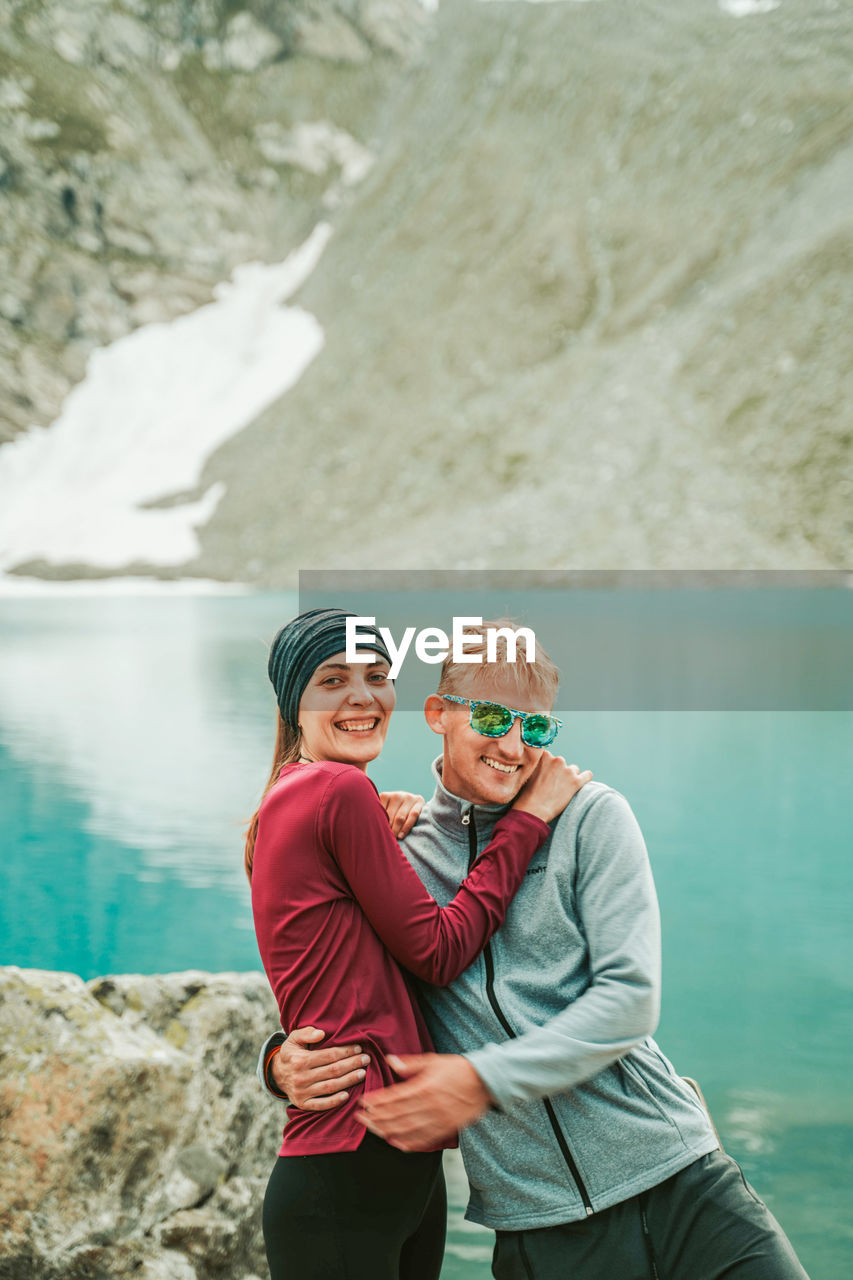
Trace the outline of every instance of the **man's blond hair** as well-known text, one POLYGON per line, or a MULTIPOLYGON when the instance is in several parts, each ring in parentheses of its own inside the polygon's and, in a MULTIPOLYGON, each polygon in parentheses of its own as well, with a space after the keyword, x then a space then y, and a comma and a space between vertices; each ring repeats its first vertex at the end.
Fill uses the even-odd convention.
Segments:
POLYGON ((457 694, 461 688, 469 688, 472 679, 485 684, 490 677, 511 678, 518 686, 520 699, 524 700, 525 695, 543 699, 550 708, 555 703, 559 682, 559 672, 537 640, 535 646, 535 661, 528 660, 526 643, 523 636, 511 647, 507 633, 515 633, 521 625, 514 619, 503 618, 465 626, 465 654, 480 655, 482 660, 480 664, 458 663, 453 660, 452 649, 442 664, 437 694, 457 694), (494 632, 490 644, 488 632, 494 632))

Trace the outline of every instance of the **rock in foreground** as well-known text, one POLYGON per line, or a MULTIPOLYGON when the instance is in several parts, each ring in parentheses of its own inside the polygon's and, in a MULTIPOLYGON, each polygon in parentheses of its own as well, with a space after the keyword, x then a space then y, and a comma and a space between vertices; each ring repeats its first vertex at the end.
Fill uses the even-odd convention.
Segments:
POLYGON ((259 1042, 277 1022, 277 1009, 262 973, 99 977, 87 983, 73 974, 0 968, 0 1280, 101 1280, 133 1274, 141 1280, 249 1280, 266 1273, 261 1227, 262 1194, 280 1142, 282 1111, 259 1087, 253 1072, 259 1042))

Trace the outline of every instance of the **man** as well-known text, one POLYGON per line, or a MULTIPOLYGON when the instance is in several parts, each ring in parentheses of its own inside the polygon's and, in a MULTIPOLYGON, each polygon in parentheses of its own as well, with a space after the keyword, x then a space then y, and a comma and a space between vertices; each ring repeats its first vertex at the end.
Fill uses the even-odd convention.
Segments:
MULTIPOLYGON (((418 987, 438 1054, 388 1060, 404 1082, 363 1097, 362 1122, 402 1150, 427 1149, 457 1130, 471 1192, 467 1217, 497 1231, 493 1271, 498 1280, 714 1280, 801 1280, 806 1275, 778 1224, 724 1152, 702 1104, 651 1039, 659 1014, 660 952, 658 908, 642 834, 624 797, 601 783, 589 781, 555 823, 497 933, 476 962, 448 988, 418 987)), ((551 716, 559 674, 539 648, 534 663, 508 661, 505 645, 495 662, 478 666, 444 661, 438 691, 424 705, 428 723, 443 739, 442 759, 434 767, 437 789, 404 843, 405 853, 436 900, 449 903, 500 814, 535 769, 543 717, 551 716)), ((361 1061, 356 1045, 314 1050, 324 1030, 304 1027, 269 1039, 258 1063, 262 1078, 298 1105, 318 1109, 339 1104, 343 1090, 358 1084, 361 1061)))

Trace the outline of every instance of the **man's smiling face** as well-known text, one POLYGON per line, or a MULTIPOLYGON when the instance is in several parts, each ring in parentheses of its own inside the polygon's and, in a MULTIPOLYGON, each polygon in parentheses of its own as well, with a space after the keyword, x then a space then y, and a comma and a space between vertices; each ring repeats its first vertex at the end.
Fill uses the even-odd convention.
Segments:
MULTIPOLYGON (((430 727, 444 738, 442 781, 451 793, 477 804, 509 804, 533 772, 541 755, 541 749, 524 745, 521 738, 521 721, 515 718, 510 730, 503 737, 487 737, 470 728, 470 707, 447 701, 435 695, 426 700, 425 713, 430 727)), ((474 700, 493 701, 514 709, 549 715, 553 709, 543 693, 531 694, 523 690, 511 675, 496 673, 485 677, 475 675, 454 687, 454 694, 474 700)))

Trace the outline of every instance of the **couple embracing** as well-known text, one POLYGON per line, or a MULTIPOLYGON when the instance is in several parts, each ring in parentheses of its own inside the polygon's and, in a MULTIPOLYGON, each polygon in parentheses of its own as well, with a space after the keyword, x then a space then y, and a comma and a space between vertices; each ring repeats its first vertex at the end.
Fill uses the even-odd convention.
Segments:
POLYGON ((345 612, 312 609, 287 623, 274 639, 268 664, 280 711, 272 774, 245 844, 259 950, 287 1032, 269 1037, 258 1068, 266 1087, 289 1101, 287 1126, 264 1201, 264 1234, 272 1280, 438 1280, 447 1218, 440 1152, 459 1141, 470 1186, 469 1218, 496 1230, 493 1273, 500 1280, 798 1280, 806 1275, 778 1224, 726 1154, 694 1089, 678 1075, 652 1038, 660 1007, 660 945, 657 901, 641 832, 624 797, 549 752, 561 725, 553 715, 559 674, 539 647, 534 662, 508 654, 505 640, 486 660, 486 625, 466 653, 482 657, 480 666, 444 660, 437 692, 424 704, 427 723, 443 739, 434 795, 422 810, 404 793, 380 798, 365 771, 381 750, 394 704, 389 655, 378 631, 359 645, 373 660, 347 663, 345 612))

